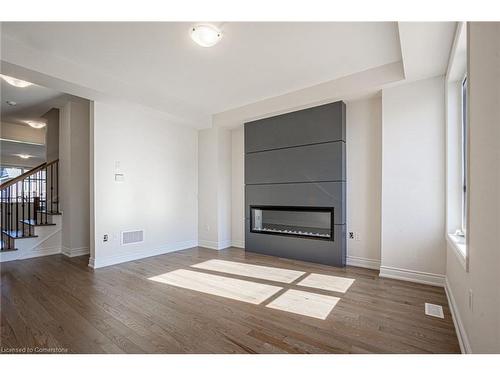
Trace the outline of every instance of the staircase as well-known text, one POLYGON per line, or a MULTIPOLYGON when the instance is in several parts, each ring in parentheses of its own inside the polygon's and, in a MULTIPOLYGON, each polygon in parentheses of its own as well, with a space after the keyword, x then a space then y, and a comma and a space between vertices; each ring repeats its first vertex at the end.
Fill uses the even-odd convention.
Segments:
POLYGON ((0 186, 0 205, 1 209, 0 218, 1 235, 0 248, 0 260, 5 261, 41 255, 46 255, 39 251, 40 245, 45 242, 52 242, 53 248, 60 247, 60 231, 61 223, 59 207, 59 160, 55 160, 48 163, 44 163, 14 179, 6 182, 0 186), (51 238, 59 234, 59 241, 51 238))

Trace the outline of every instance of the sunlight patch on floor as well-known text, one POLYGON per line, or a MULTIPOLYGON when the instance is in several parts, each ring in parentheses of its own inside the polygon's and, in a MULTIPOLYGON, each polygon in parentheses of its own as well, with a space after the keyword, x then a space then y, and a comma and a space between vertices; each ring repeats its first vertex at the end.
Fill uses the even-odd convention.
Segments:
POLYGON ((245 302, 253 304, 259 304, 272 296, 283 288, 264 284, 203 273, 199 272, 182 269, 177 270, 149 278, 149 280, 196 291, 245 302))
POLYGON ((297 290, 288 290, 267 305, 270 308, 293 313, 324 320, 325 320, 340 299, 340 298, 318 294, 297 290))
POLYGON ((319 289, 330 291, 337 292, 345 293, 351 286, 356 279, 335 276, 313 273, 312 273, 298 283, 297 285, 319 289))
POLYGON ((272 267, 249 264, 231 261, 216 259, 212 259, 207 261, 193 265, 191 267, 207 270, 222 272, 230 274, 261 279, 278 282, 291 283, 301 276, 305 274, 305 272, 294 270, 272 267))

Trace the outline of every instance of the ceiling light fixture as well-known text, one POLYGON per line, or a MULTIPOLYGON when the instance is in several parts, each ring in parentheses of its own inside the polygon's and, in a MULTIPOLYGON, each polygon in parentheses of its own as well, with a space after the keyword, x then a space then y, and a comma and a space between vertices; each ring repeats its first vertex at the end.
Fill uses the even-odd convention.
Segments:
POLYGON ((6 101, 6 103, 10 106, 16 106, 17 104, 17 102, 13 101, 6 101))
POLYGON ((32 85, 32 83, 8 76, 0 74, 0 77, 5 81, 11 85, 20 88, 24 88, 32 85))
POLYGON ((222 37, 222 33, 219 29, 212 25, 208 24, 200 24, 193 26, 190 30, 190 35, 194 42, 203 47, 211 47, 218 43, 222 37))
POLYGON ((33 156, 26 154, 17 154, 17 156, 23 159, 28 159, 33 156))
POLYGON ((25 121, 28 125, 36 129, 40 129, 46 126, 46 123, 41 121, 35 121, 27 120, 29 121, 25 121))

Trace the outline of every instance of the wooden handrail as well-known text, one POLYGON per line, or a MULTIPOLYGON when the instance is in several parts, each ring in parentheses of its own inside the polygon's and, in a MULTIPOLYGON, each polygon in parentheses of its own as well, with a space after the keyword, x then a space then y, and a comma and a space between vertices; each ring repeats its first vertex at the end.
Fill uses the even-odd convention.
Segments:
POLYGON ((45 162, 30 170, 13 179, 6 182, 0 185, 0 190, 1 190, 21 181, 30 176, 42 170, 46 167, 59 161, 59 159, 57 159, 50 162, 49 163, 45 162))
POLYGON ((0 185, 1 192, 0 203, 2 213, 0 216, 0 225, 2 236, 2 240, 0 244, 0 250, 13 249, 15 239, 20 238, 30 237, 34 235, 34 225, 46 225, 51 223, 50 219, 50 215, 59 214, 59 160, 57 159, 52 161, 43 163, 15 178, 0 185))

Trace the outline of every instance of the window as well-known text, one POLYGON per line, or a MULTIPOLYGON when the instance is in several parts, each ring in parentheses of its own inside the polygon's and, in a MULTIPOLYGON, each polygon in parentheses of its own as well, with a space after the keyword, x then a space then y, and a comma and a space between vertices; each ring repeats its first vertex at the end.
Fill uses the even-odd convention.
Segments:
POLYGON ((467 177, 468 173, 467 160, 467 136, 468 138, 467 102, 468 98, 467 93, 467 76, 462 80, 461 91, 461 162, 462 200, 461 198, 462 207, 461 228, 462 234, 464 237, 466 233, 467 221, 467 195, 468 181, 467 177))
POLYGON ((470 125, 468 120, 470 105, 470 79, 467 75, 467 29, 465 23, 459 23, 456 33, 454 53, 450 58, 446 80, 446 161, 447 165, 446 172, 447 185, 446 194, 446 239, 449 246, 453 251, 461 265, 468 271, 469 250, 467 246, 468 208, 469 179, 468 166, 468 141, 470 125))
POLYGON ((29 170, 28 168, 18 167, 12 167, 7 166, 3 167, 0 167, 0 183, 3 183, 9 180, 17 177, 29 170))

